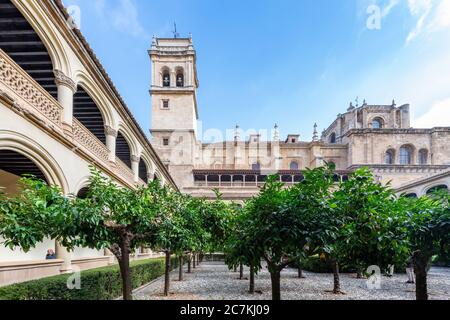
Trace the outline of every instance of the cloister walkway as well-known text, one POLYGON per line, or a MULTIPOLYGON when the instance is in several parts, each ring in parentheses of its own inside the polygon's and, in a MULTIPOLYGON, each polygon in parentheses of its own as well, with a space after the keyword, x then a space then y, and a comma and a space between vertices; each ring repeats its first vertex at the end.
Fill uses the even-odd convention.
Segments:
MULTIPOLYGON (((162 295, 164 279, 160 278, 134 293, 136 300, 161 300, 165 299, 174 300, 271 300, 270 274, 264 269, 255 279, 256 290, 262 291, 253 295, 248 294, 249 281, 245 280, 239 280, 239 273, 230 271, 223 262, 204 262, 190 274, 185 273, 183 282, 178 282, 178 270, 173 271, 171 275, 171 294, 168 298, 162 295)), ((341 286, 346 295, 334 295, 325 291, 332 289, 333 283, 332 274, 317 274, 305 272, 306 279, 297 279, 297 269, 287 269, 282 273, 281 290, 283 300, 408 300, 415 300, 415 285, 406 284, 407 279, 406 275, 396 275, 390 278, 382 276, 381 290, 368 290, 366 280, 356 279, 355 274, 341 274, 341 286)), ((450 300, 450 268, 432 268, 428 277, 430 300, 450 300)), ((248 278, 248 271, 246 267, 244 277, 248 278)))

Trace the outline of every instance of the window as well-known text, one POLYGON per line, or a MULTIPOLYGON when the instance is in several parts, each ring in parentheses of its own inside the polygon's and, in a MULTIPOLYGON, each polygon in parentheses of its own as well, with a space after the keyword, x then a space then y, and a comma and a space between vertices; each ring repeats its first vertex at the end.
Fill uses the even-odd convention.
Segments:
POLYGON ((403 165, 411 165, 412 163, 412 150, 411 146, 404 146, 400 148, 400 164, 403 165))
POLYGON ((170 73, 167 71, 166 70, 163 74, 163 87, 170 87, 171 83, 170 85, 170 73))
POLYGON ((333 132, 330 136, 329 140, 331 144, 335 144, 336 142, 336 134, 334 133, 333 132))
POLYGON ((165 146, 169 146, 169 138, 163 138, 163 145, 165 146))
POLYGON ((372 128, 375 129, 379 129, 383 128, 383 119, 382 119, 378 117, 372 120, 372 128))
POLYGON ((184 87, 184 76, 182 72, 178 72, 176 78, 176 86, 179 87, 184 87))
POLYGON ((162 105, 163 109, 169 109, 169 100, 163 100, 163 101, 162 105))
POLYGON ((252 169, 253 171, 257 171, 261 170, 261 166, 259 162, 257 163, 252 164, 252 169))
POLYGON ((421 149, 419 152, 419 164, 422 165, 426 165, 428 161, 428 151, 425 149, 421 149))
POLYGON ((395 151, 391 149, 387 151, 385 155, 385 164, 391 165, 394 164, 395 158, 395 151))
POLYGON ((290 170, 299 170, 299 166, 297 162, 296 161, 292 161, 290 164, 290 170))
POLYGON ((296 143, 296 139, 294 138, 292 138, 292 143, 296 143))

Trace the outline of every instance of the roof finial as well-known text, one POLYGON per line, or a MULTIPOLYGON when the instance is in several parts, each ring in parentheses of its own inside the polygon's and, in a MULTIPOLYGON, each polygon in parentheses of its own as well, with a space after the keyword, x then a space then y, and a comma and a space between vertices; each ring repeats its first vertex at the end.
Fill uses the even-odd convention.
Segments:
POLYGON ((275 124, 274 127, 274 131, 273 140, 275 141, 279 141, 280 137, 279 133, 279 129, 278 131, 279 127, 278 124, 275 124))
POLYGON ((396 105, 395 99, 393 99, 392 104, 393 107, 397 106, 396 105))
POLYGON ((177 31, 177 26, 175 22, 174 23, 174 28, 173 32, 174 36, 174 39, 179 38, 179 33, 177 31))
POLYGON ((317 123, 315 123, 314 126, 313 138, 313 142, 317 142, 319 140, 317 128, 318 128, 317 123))
POLYGON ((235 131, 235 135, 234 139, 236 142, 240 140, 240 130, 239 130, 240 128, 238 124, 236 124, 235 131))
POLYGON ((357 96, 355 100, 356 106, 357 109, 359 106, 359 96, 357 96))
POLYGON ((351 102, 350 101, 349 108, 348 107, 347 111, 350 111, 354 109, 353 103, 351 102))

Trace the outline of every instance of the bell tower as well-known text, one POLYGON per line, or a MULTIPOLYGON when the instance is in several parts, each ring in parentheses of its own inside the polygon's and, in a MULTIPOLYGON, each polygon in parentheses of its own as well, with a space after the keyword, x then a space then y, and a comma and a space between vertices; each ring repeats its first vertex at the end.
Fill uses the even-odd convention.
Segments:
POLYGON ((150 92, 152 103, 152 123, 151 130, 153 146, 162 160, 166 165, 177 183, 184 186, 193 183, 192 171, 197 147, 197 123, 198 117, 196 93, 199 86, 196 67, 196 54, 191 38, 154 38, 149 53, 152 67, 150 92))

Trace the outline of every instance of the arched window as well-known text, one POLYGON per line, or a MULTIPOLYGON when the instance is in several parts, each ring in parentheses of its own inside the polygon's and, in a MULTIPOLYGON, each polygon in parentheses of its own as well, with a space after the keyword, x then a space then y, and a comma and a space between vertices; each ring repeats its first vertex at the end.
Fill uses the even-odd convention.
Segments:
POLYGON ((177 71, 176 78, 176 86, 179 87, 184 87, 184 74, 182 69, 181 69, 177 71))
POLYGON ((336 142, 336 134, 334 133, 333 132, 330 136, 329 141, 331 144, 335 144, 336 142))
POLYGON ((116 140, 116 156, 124 163, 130 168, 131 168, 131 150, 128 142, 119 130, 116 140))
POLYGON ((144 160, 142 159, 140 159, 139 166, 139 178, 141 179, 146 183, 148 183, 148 173, 147 166, 144 160))
POLYGON ((298 162, 294 161, 293 160, 290 164, 290 170, 299 170, 299 166, 298 162))
POLYGON ((400 147, 400 164, 403 165, 411 165, 413 161, 413 156, 412 147, 408 145, 407 145, 400 147))
POLYGON ((428 195, 430 195, 438 191, 445 190, 449 190, 447 186, 445 185, 437 185, 439 186, 435 186, 429 189, 426 193, 428 195))
POLYGON ((163 87, 169 87, 171 86, 170 75, 170 71, 167 69, 163 69, 162 74, 162 83, 163 87))
POLYGON ((252 169, 253 171, 257 171, 261 170, 261 166, 259 162, 252 164, 252 169))
POLYGON ((392 165, 394 164, 395 160, 395 150, 391 149, 390 149, 386 151, 385 156, 385 164, 392 165))
POLYGON ((103 115, 97 105, 91 97, 85 90, 82 86, 78 86, 77 91, 73 97, 73 114, 76 119, 80 122, 95 136, 104 144, 106 145, 105 123, 104 120, 103 115))
POLYGON ((418 195, 415 193, 408 193, 410 194, 406 194, 405 197, 408 198, 418 198, 418 195))
POLYGON ((379 118, 379 117, 372 119, 372 128, 375 129, 379 129, 383 128, 383 123, 384 123, 383 119, 379 118))
POLYGON ((424 149, 421 149, 418 154, 419 160, 419 164, 422 165, 426 165, 428 161, 428 150, 424 149))

